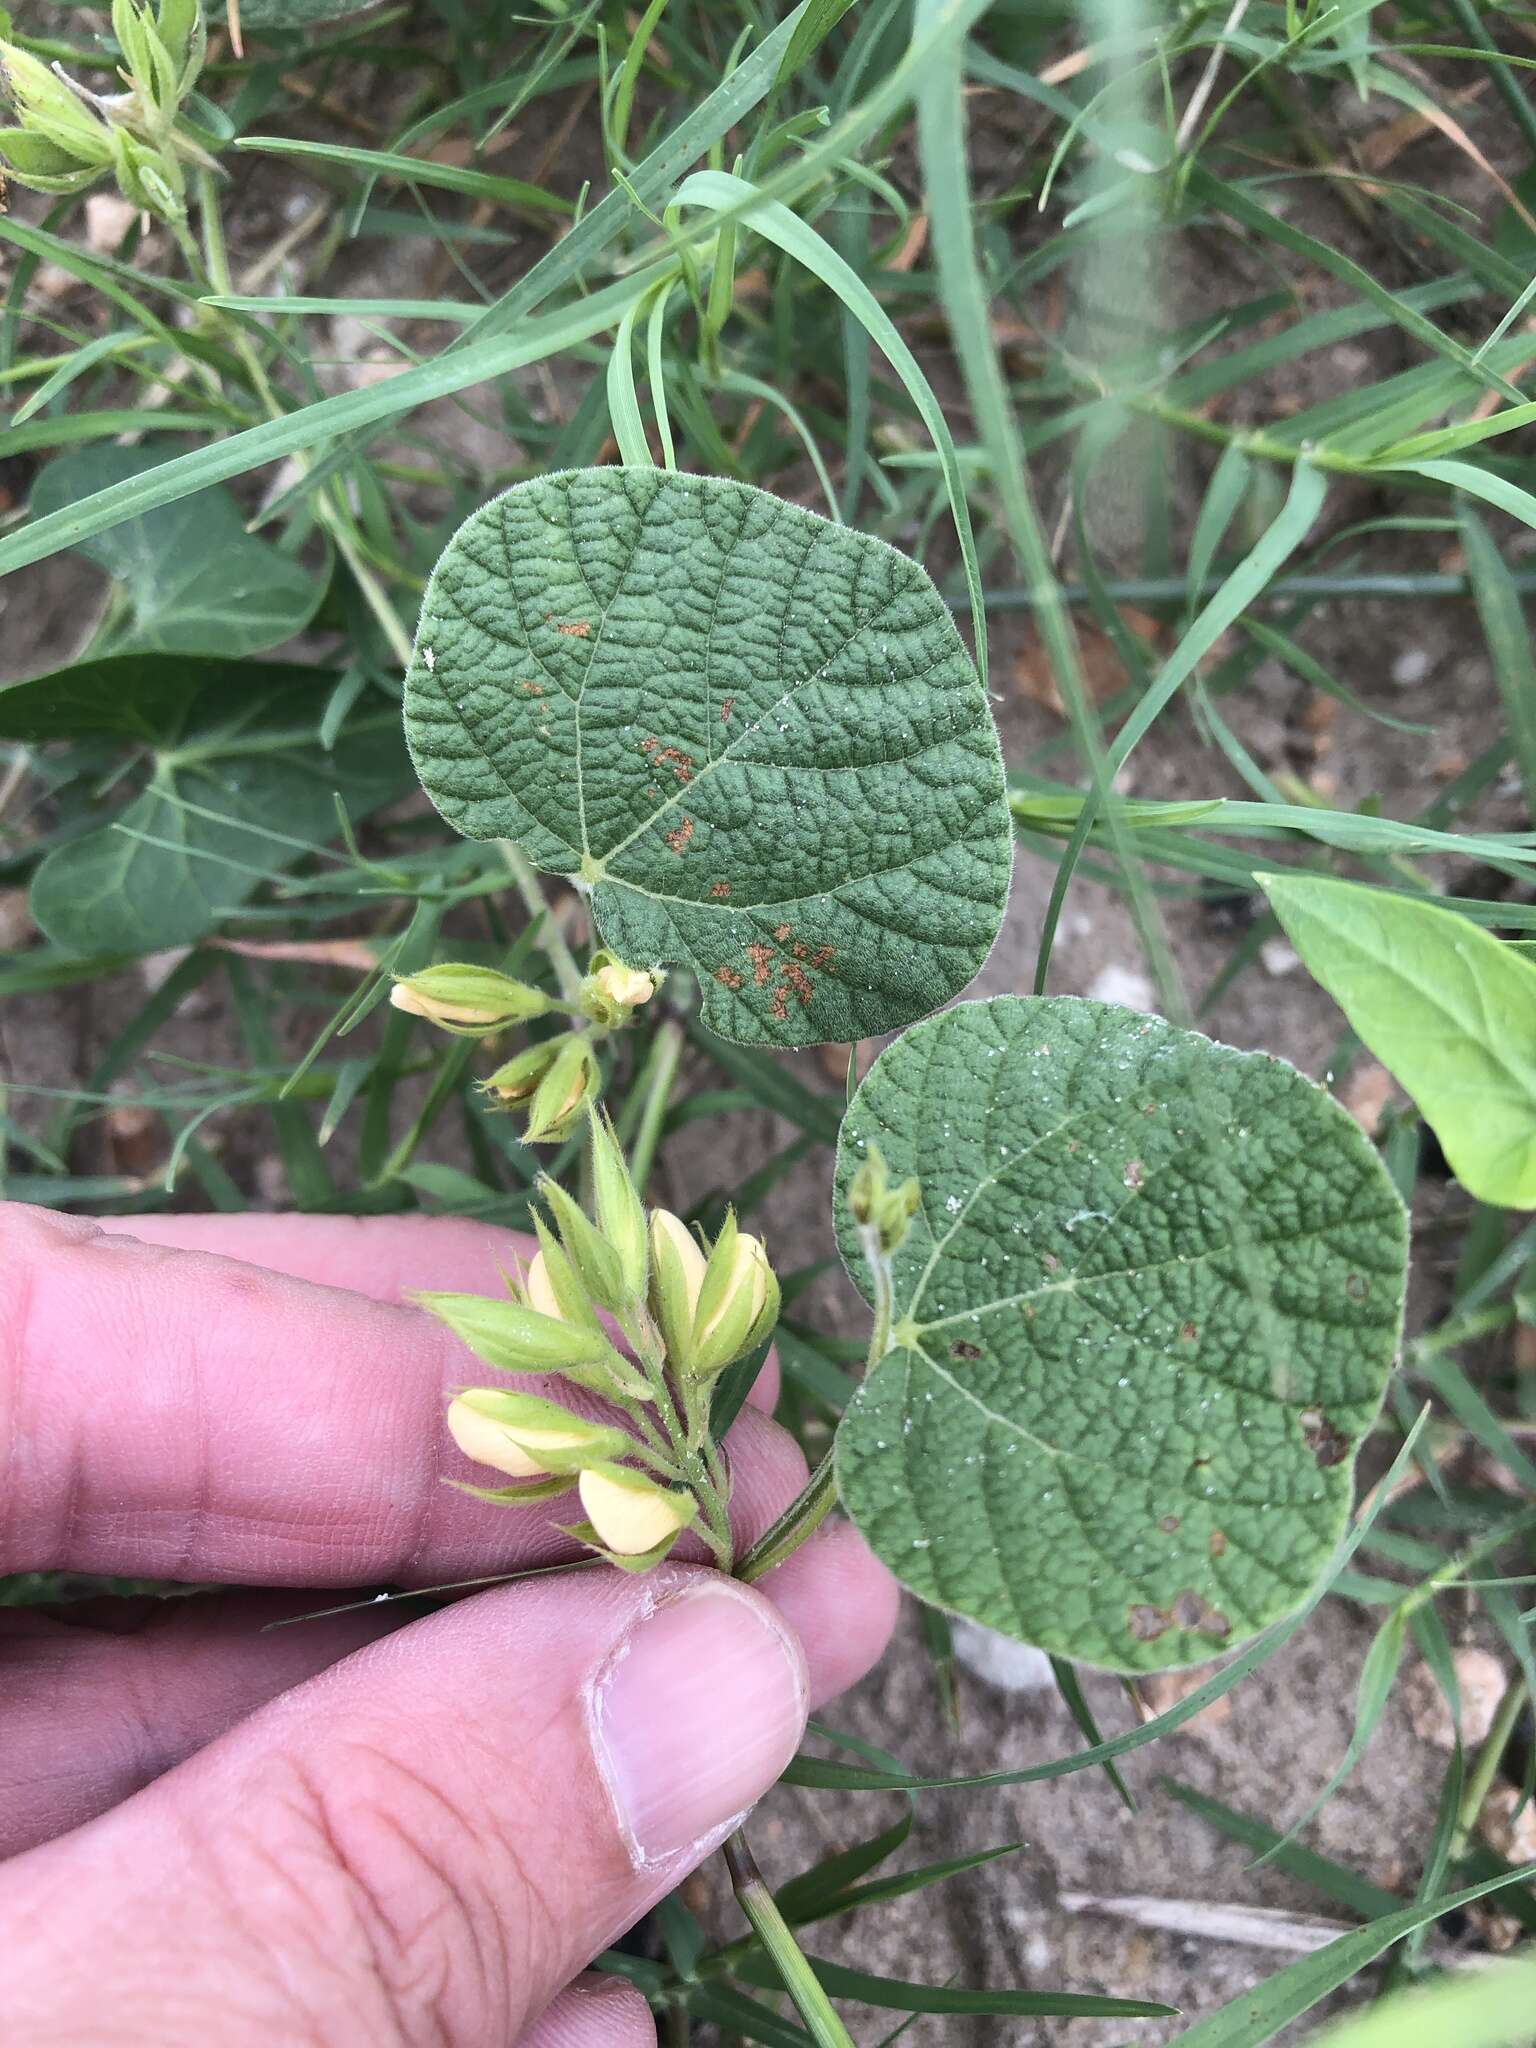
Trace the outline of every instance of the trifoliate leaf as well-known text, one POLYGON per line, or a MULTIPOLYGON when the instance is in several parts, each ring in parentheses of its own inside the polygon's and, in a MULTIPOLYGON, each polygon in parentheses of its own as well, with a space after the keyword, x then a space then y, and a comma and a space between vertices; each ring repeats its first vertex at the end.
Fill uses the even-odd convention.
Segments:
POLYGON ((981 966, 1000 924, 1012 858, 998 742, 981 685, 947 609, 922 568, 885 544, 734 481, 648 470, 573 471, 519 485, 472 516, 451 541, 429 585, 406 689, 407 731, 423 786, 449 822, 471 837, 518 839, 537 866, 587 882, 603 940, 631 965, 686 964, 699 975, 707 1023, 727 1039, 779 1045, 854 1039, 900 1026, 951 997, 981 966))
POLYGON ((837 1467, 843 1501, 880 1556, 919 1596, 1065 1656, 1117 1670, 1152 1670, 1213 1657, 1300 1604, 1326 1564, 1348 1516, 1354 1455, 1377 1410, 1399 1340, 1406 1261, 1406 1214, 1374 1150, 1339 1104, 1279 1058, 1235 1051, 1138 1013, 1086 1000, 1002 998, 958 1007, 918 1026, 879 1059, 849 1105, 838 1150, 838 1228, 845 1259, 868 1292, 846 1190, 869 1144, 877 1144, 892 1177, 917 1174, 923 1203, 894 1261, 895 1344, 860 1387, 838 1432, 837 1467))

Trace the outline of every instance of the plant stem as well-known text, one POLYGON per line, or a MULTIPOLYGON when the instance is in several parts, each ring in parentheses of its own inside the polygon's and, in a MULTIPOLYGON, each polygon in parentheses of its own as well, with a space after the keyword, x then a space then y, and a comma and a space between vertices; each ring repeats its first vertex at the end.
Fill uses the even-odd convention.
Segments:
POLYGON ((1464 1789, 1450 1851, 1450 1860, 1453 1865, 1464 1856, 1501 1760, 1527 1696, 1527 1683, 1523 1676, 1514 1678, 1506 1689, 1464 1789))
POLYGON ((830 1449, 812 1474, 803 1491, 737 1564, 735 1576, 745 1583, 754 1583, 794 1553, 815 1531, 837 1502, 837 1483, 833 1453, 830 1449))
POLYGON ((556 921, 538 876, 515 841, 501 839, 500 846, 504 861, 531 917, 542 922, 540 941, 552 964, 563 998, 570 1004, 578 1000, 582 978, 581 970, 556 921))
POLYGON ((780 1911, 740 1828, 724 1843, 724 1853, 736 1898, 745 1916, 778 1971, 783 1985, 819 2048, 855 2048, 851 2038, 780 1911))
POLYGON ((646 1064, 638 1084, 644 1088, 643 1105, 628 1164, 631 1176, 638 1193, 643 1196, 680 1062, 684 1041, 681 1025, 669 1018, 656 1031, 646 1064))

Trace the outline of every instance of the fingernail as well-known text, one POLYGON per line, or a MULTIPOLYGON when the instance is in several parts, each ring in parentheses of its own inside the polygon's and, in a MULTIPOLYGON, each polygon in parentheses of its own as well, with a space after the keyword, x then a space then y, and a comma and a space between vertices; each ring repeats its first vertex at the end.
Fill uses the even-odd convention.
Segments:
POLYGON ((708 1579, 646 1613, 608 1661, 592 1689, 591 1716, 595 1752, 625 1837, 637 1865, 659 1862, 726 1828, 775 1782, 797 1748, 808 1714, 805 1669, 799 1646, 763 1600, 721 1579, 708 1579))

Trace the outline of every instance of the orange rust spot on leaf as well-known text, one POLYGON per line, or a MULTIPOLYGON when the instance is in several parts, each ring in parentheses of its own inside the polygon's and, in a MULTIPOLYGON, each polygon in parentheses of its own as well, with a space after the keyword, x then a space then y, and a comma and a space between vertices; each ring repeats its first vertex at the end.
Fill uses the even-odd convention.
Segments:
POLYGON ((545 694, 543 685, 536 680, 526 679, 519 682, 519 689, 525 694, 536 697, 541 697, 545 694))
POLYGON ((813 985, 803 968, 792 962, 787 962, 782 969, 783 982, 792 989, 803 1007, 809 1007, 814 993, 813 985))
POLYGON ((642 739, 639 743, 640 750, 648 755, 656 749, 660 744, 659 740, 653 736, 649 736, 642 739))
POLYGON ((714 971, 714 978, 724 986, 734 991, 742 987, 742 977, 739 972, 727 965, 720 965, 714 971))
POLYGON ((754 985, 761 987, 769 980, 775 955, 772 948, 762 942, 747 945, 746 951, 753 967, 754 985))
POLYGON ((685 816, 679 826, 664 835, 666 842, 675 854, 681 856, 693 834, 695 828, 693 819, 685 816))
POLYGON ((709 894, 712 898, 719 899, 728 898, 732 892, 731 884, 723 880, 717 880, 710 885, 709 894))
POLYGON ((679 782, 685 784, 692 779, 694 765, 692 756, 677 748, 669 746, 658 750, 653 757, 656 762, 665 762, 671 765, 679 782))
POLYGON ((557 622, 555 628, 557 632, 565 636, 583 639, 590 637, 592 629, 588 621, 572 621, 570 622, 557 622))
POLYGON ((790 938, 793 928, 787 923, 782 923, 775 929, 774 936, 776 940, 782 943, 790 938))

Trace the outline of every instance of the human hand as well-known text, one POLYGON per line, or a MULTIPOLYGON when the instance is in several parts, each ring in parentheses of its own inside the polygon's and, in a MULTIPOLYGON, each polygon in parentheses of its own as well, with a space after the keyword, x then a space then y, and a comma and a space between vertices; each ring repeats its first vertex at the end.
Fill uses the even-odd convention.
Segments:
MULTIPOLYGON (((489 1589, 403 1625, 398 1604, 261 1634, 264 1623, 327 1604, 310 1593, 224 1592, 158 1604, 137 1633, 0 1610, 0 1921, 9 1936, 0 1987, 0 2037, 38 2048, 106 2039, 123 2044, 440 2043, 449 2048, 626 2048, 655 2040, 645 2001, 615 1979, 576 1978, 585 1963, 700 1862, 787 1764, 811 1706, 860 1677, 882 1650, 894 1613, 894 1588, 851 1529, 831 1524, 753 1591, 681 1562, 636 1579, 602 1567, 489 1589)), ((415 1286, 496 1292, 517 1241, 484 1225, 407 1218, 159 1217, 106 1225, 0 1204, 0 1572, 53 1569, 294 1588, 439 1583, 556 1562, 574 1550, 536 1511, 494 1510, 441 1484, 441 1468, 469 1478, 442 1428, 443 1390, 479 1370, 437 1323, 399 1298, 415 1286)), ((786 1433, 749 1408, 729 1435, 738 1540, 753 1541, 801 1486, 804 1461, 786 1433)))

